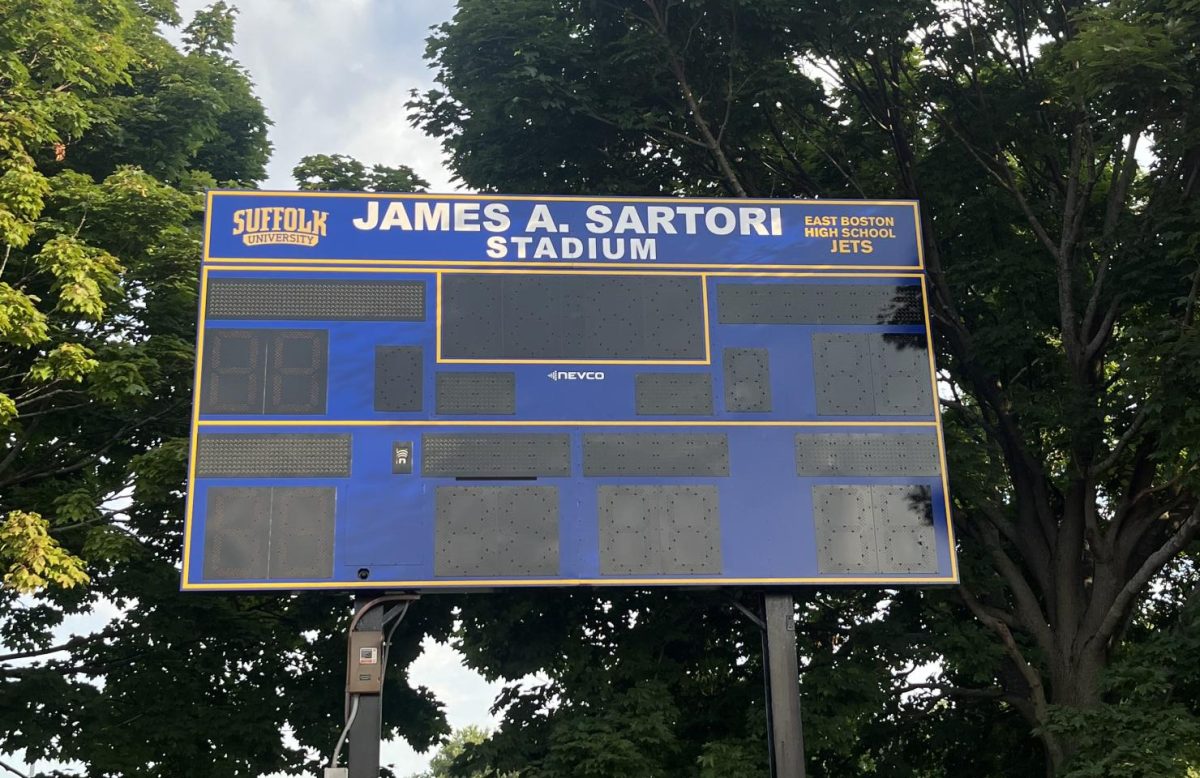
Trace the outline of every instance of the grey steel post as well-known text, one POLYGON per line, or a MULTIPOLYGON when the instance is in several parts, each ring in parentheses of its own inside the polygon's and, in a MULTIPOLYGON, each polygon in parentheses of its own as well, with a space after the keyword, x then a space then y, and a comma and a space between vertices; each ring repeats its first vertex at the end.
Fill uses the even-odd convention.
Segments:
MULTIPOLYGON (((357 713, 349 732, 348 767, 349 778, 379 778, 380 768, 381 710, 382 694, 359 694, 357 713)), ((382 630, 384 609, 377 605, 361 615, 355 629, 377 631, 382 630)), ((355 596, 355 608, 357 613, 376 597, 378 593, 360 593, 355 596)))
POLYGON ((774 778, 805 778, 804 752, 799 689, 799 675, 793 599, 792 594, 767 592, 763 596, 765 623, 764 648, 764 664, 771 773, 774 778))

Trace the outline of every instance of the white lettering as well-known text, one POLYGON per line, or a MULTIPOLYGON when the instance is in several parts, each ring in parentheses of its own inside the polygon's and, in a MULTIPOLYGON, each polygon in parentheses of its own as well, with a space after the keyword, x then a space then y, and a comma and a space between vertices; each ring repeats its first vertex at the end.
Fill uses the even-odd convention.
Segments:
POLYGON ((660 231, 665 234, 677 234, 676 230, 673 224, 674 210, 671 206, 650 206, 647 208, 648 228, 649 234, 658 234, 660 231))
POLYGON ((457 231, 469 231, 476 232, 480 231, 479 216, 479 203, 455 203, 454 228, 457 231))
POLYGON ((541 259, 545 258, 552 259, 557 259, 557 252, 556 252, 553 239, 546 237, 539 238, 539 240, 533 256, 534 259, 541 259))
POLYGON ((748 208, 741 211, 742 218, 740 226, 740 235, 749 235, 753 229, 754 234, 761 235, 768 235, 769 233, 765 225, 767 214, 765 210, 760 208, 748 208))
POLYGON ((589 232, 600 234, 609 232, 612 228, 611 211, 607 206, 601 205, 592 205, 587 208, 586 212, 588 220, 586 227, 589 232))
POLYGON ((511 225, 511 220, 508 215, 508 206, 503 203, 489 203, 483 207, 483 213, 486 220, 483 227, 490 232, 502 232, 508 229, 511 225))
POLYGON ((379 225, 379 230, 389 230, 394 227, 398 227, 403 230, 411 230, 412 226, 402 201, 395 201, 390 203, 386 212, 379 225))
POLYGON ((685 217, 685 234, 692 235, 696 234, 697 217, 704 212, 704 207, 700 206, 679 206, 676 211, 685 217))
POLYGON ((367 212, 365 216, 353 219, 352 223, 358 230, 369 230, 373 229, 377 226, 379 218, 379 205, 378 201, 370 200, 367 203, 367 212))
POLYGON ((510 237, 510 243, 517 248, 517 257, 520 259, 526 259, 526 249, 531 244, 533 239, 531 237, 521 236, 510 237))
POLYGON ((424 202, 417 202, 414 207, 415 223, 415 230, 427 230, 448 231, 450 227, 450 212, 448 203, 438 203, 432 204, 424 202))
POLYGON ((624 206, 620 211, 614 232, 618 234, 626 232, 634 232, 641 233, 645 232, 645 227, 635 206, 624 206))
POLYGON ((705 215, 705 224, 710 233, 717 235, 726 235, 732 232, 736 226, 736 221, 733 213, 729 208, 723 207, 716 207, 707 211, 705 215))
POLYGON ((525 228, 525 232, 533 232, 539 230, 543 230, 549 232, 558 232, 558 227, 547 205, 543 204, 537 204, 534 207, 525 228))
POLYGON ((562 250, 561 257, 564 259, 577 259, 582 257, 583 253, 583 243, 581 239, 570 237, 562 238, 562 250))
POLYGON ((656 259, 656 240, 647 238, 639 239, 635 238, 630 240, 630 258, 634 260, 652 260, 656 259))

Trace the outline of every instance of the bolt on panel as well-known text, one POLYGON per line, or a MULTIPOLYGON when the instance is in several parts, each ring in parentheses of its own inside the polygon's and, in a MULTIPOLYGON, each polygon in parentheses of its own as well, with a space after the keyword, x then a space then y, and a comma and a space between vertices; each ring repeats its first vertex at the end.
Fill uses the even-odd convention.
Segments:
POLYGON ((288 579, 295 578, 316 579, 331 578, 333 570, 333 553, 335 498, 335 488, 293 487, 274 487, 272 505, 268 579, 288 579))
POLYGON ((436 489, 436 531, 435 574, 440 577, 553 576, 559 574, 558 527, 559 501, 557 487, 519 486, 452 487, 443 486, 436 489))
POLYGON ((583 435, 583 469, 586 476, 729 476, 728 437, 722 433, 588 433, 583 435))
POLYGON ((724 369, 725 403, 726 410, 733 412, 751 412, 763 413, 771 411, 771 392, 768 350, 763 348, 726 348, 723 355, 724 369))
POLYGON ((699 277, 663 276, 638 277, 612 276, 451 274, 443 277, 441 297, 442 338, 440 355, 445 359, 621 360, 700 360, 706 357, 702 287, 699 277))
POLYGON ((720 541, 720 517, 718 493, 716 486, 626 486, 602 485, 597 490, 600 542, 600 575, 688 575, 720 573, 722 567, 720 541))
POLYGON ((919 285, 782 283, 766 284, 726 282, 717 285, 718 319, 721 324, 797 324, 922 325, 924 320, 919 285))
POLYGON ((417 346, 376 345, 374 356, 374 410, 389 412, 417 412, 422 410, 423 372, 423 347, 417 346))
POLYGON ((707 373, 638 373, 635 379, 635 405, 637 415, 713 415, 712 387, 712 376, 707 373))
POLYGON ((268 575, 268 565, 271 504, 271 488, 215 487, 208 489, 204 544, 204 573, 206 578, 214 580, 247 579, 265 579, 268 575))
POLYGON ((437 372, 436 377, 436 413, 444 415, 512 415, 516 413, 515 372, 437 372))
POLYGON ((899 434, 857 433, 818 433, 802 432, 795 435, 796 447, 797 474, 801 476, 937 476, 940 470, 936 435, 920 433, 899 434))

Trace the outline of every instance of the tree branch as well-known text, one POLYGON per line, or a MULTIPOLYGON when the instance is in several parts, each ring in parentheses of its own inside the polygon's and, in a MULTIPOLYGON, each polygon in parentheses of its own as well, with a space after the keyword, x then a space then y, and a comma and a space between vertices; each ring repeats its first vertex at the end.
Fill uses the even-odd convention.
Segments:
POLYGON ((1095 477, 1105 472, 1117 464, 1118 459, 1134 438, 1141 430, 1148 418, 1149 412, 1148 406, 1144 403, 1129 426, 1114 445, 1108 457, 1092 466, 1089 470, 1089 476, 1095 477))
MULTIPOLYGON (((1039 673, 1026 660, 1007 625, 989 615, 970 591, 965 586, 959 585, 958 590, 966 605, 979 620, 999 637, 1005 652, 1014 664, 1029 687, 1035 723, 1040 724, 1045 723, 1048 713, 1048 704, 1044 686, 1039 673)), ((1061 761, 1062 751, 1056 739, 1052 734, 1041 728, 1039 736, 1056 763, 1061 761)))
POLYGON ((653 28, 662 40, 668 57, 668 64, 677 82, 689 111, 705 145, 714 158, 723 177, 735 195, 739 197, 749 197, 718 140, 712 133, 697 99, 687 78, 685 67, 670 41, 668 33, 666 12, 656 0, 644 0, 654 19, 653 28))
POLYGON ((981 689, 962 687, 951 685, 935 683, 911 683, 897 688, 893 693, 900 694, 918 690, 928 690, 941 692, 941 696, 948 696, 971 699, 997 699, 1004 696, 1004 690, 998 687, 993 687, 981 689))
POLYGON ((1198 505, 1164 544, 1148 557, 1131 577, 1117 595, 1100 625, 1088 642, 1101 642, 1107 644, 1127 618, 1139 593, 1159 571, 1195 537, 1200 529, 1200 505, 1198 505))
POLYGON ((1002 548, 997 531, 988 525, 981 525, 977 534, 983 541, 996 567, 1013 593, 1016 601, 1016 614, 1020 621, 1022 628, 1030 633, 1048 658, 1056 660, 1061 651, 1050 627, 1049 621, 1031 586, 1017 565, 1002 548))
POLYGON ((74 637, 65 643, 41 649, 37 649, 0 655, 0 662, 5 662, 47 655, 70 650, 93 640, 95 635, 86 637, 74 637))
POLYGON ((10 765, 2 760, 0 760, 0 767, 17 776, 21 778, 31 778, 10 765))

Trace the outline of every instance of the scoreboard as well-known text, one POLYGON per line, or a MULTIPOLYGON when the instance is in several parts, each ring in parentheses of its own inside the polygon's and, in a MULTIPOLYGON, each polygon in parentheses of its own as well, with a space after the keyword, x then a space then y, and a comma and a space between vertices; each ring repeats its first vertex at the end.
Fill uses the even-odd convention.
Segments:
POLYGON ((530 586, 952 583, 957 580, 916 203, 907 201, 839 201, 581 198, 214 191, 208 195, 189 466, 182 589, 221 590, 396 588, 430 590, 530 586))

